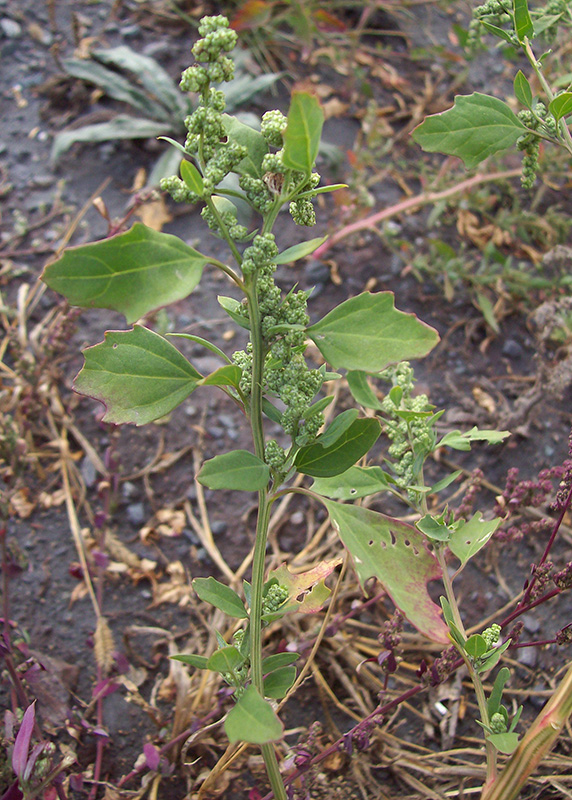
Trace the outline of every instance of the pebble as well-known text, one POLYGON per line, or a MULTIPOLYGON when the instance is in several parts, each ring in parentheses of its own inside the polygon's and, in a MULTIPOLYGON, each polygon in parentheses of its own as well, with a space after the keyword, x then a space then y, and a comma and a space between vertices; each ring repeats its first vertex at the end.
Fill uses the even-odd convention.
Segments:
POLYGON ((539 621, 535 618, 529 615, 524 615, 522 618, 524 625, 525 630, 530 633, 535 634, 539 631, 541 626, 539 621))
POLYGON ((304 521, 304 513, 301 511, 296 511, 291 515, 290 520, 293 525, 301 525, 304 521))
POLYGON ((132 503, 127 506, 126 512, 128 519, 133 525, 137 526, 142 524, 145 520, 145 509, 143 503, 132 503))
POLYGON ((221 535, 227 532, 228 528, 228 523, 223 520, 214 520, 211 524, 211 530, 214 536, 221 535))
POLYGON ((0 21, 0 28, 2 32, 6 37, 11 39, 18 38, 22 35, 22 26, 17 22, 9 18, 2 18, 0 21))
POLYGON ((512 339, 507 339, 504 343, 502 349, 502 355, 506 356, 513 359, 518 359, 522 357, 523 353, 523 349, 521 345, 516 341, 512 339))
POLYGON ((217 426, 212 426, 207 429, 207 433, 214 439, 217 440, 224 437, 224 432, 225 434, 224 428, 217 426))
POLYGON ((326 284, 330 279, 330 270, 328 266, 322 262, 316 260, 311 262, 306 266, 305 273, 306 277, 309 283, 326 284))
POLYGON ((121 28, 120 31, 121 36, 126 39, 132 39, 137 37, 141 35, 141 30, 140 26, 136 24, 131 24, 133 25, 128 25, 121 28))
POLYGON ((122 485, 122 494, 125 499, 132 499, 136 497, 139 493, 139 489, 133 482, 129 481, 125 481, 122 485))
POLYGON ((524 648, 520 648, 519 650, 517 659, 519 663, 526 667, 533 668, 536 666, 538 656, 536 647, 528 647, 524 648))
POLYGON ((84 482, 87 488, 92 488, 95 484, 97 479, 97 475, 96 470, 91 460, 86 457, 83 460, 80 469, 81 474, 84 482))

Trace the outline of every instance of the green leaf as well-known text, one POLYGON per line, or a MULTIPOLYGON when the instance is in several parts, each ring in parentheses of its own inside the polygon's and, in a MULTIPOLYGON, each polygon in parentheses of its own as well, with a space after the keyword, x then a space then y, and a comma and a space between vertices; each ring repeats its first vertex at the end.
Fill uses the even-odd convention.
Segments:
POLYGON ((205 386, 209 385, 224 386, 233 386, 234 388, 238 388, 242 374, 241 369, 235 365, 226 365, 219 368, 204 378, 200 383, 205 386))
POLYGON ((186 186, 193 192, 200 197, 202 197, 204 193, 204 185, 202 176, 194 164, 187 160, 183 159, 180 165, 180 174, 186 186))
POLYGON ((208 659, 207 657, 197 655, 189 654, 182 654, 178 655, 171 655, 170 659, 182 662, 199 669, 207 669, 208 659))
POLYGON ((149 312, 188 296, 198 284, 208 258, 187 245, 176 236, 155 231, 137 222, 129 231, 94 244, 68 248, 61 258, 46 267, 41 279, 51 288, 64 295, 71 304, 88 308, 109 308, 123 313, 129 322, 133 322, 149 312))
POLYGON ((242 122, 234 117, 227 114, 223 114, 223 126, 229 140, 245 147, 247 151, 247 156, 242 160, 238 164, 232 171, 240 175, 245 174, 255 178, 262 178, 262 161, 264 157, 268 152, 268 147, 266 141, 260 132, 242 122))
POLYGON ((247 689, 227 716, 224 727, 230 742, 242 741, 257 744, 263 744, 281 739, 283 734, 283 726, 269 703, 261 697, 255 686, 251 684, 247 689))
POLYGON ((498 334, 500 331, 500 327, 494 311, 494 307, 491 301, 484 292, 476 291, 476 304, 482 313, 486 323, 491 327, 494 332, 498 334))
POLYGON ((221 583, 212 577, 206 578, 197 578, 192 581, 192 586, 200 599, 211 604, 233 618, 244 618, 248 617, 248 613, 241 598, 229 587, 221 583))
POLYGON ((499 661, 501 656, 510 645, 512 639, 508 639, 506 642, 490 651, 489 650, 490 655, 485 654, 478 668, 478 673, 484 673, 489 671, 495 667, 499 661))
POLYGON ((265 657, 262 661, 262 671, 264 675, 266 675, 276 670, 294 663, 300 657, 298 653, 282 652, 265 657))
POLYGON ((432 640, 442 643, 449 643, 447 627, 443 621, 439 607, 431 600, 427 590, 427 582, 441 578, 442 573, 436 558, 429 550, 424 536, 413 527, 400 521, 361 507, 323 500, 332 521, 344 544, 352 556, 359 579, 362 585, 370 578, 374 577, 378 579, 396 606, 419 631, 432 640))
POLYGON ((549 105, 549 110, 558 122, 562 118, 572 113, 572 92, 564 92, 553 99, 549 105))
POLYGON ((242 315, 238 313, 238 309, 241 307, 241 303, 234 298, 222 296, 218 296, 217 299, 221 306, 232 320, 241 327, 247 330, 250 330, 250 326, 248 320, 242 315))
POLYGON ((473 659, 479 659, 487 650, 487 643, 483 636, 479 634, 475 634, 470 636, 465 643, 464 648, 467 655, 473 659))
POLYGON ((533 97, 532 90, 529 81, 521 70, 518 71, 514 79, 514 90, 515 96, 519 101, 523 105, 528 109, 532 109, 533 97))
POLYGON ((511 38, 510 34, 503 29, 488 22, 484 20, 480 20, 482 24, 488 32, 502 39, 513 46, 515 44, 511 38))
POLYGON ((369 451, 382 432, 378 419, 356 419, 330 446, 322 446, 319 442, 300 448, 296 455, 294 462, 298 471, 313 477, 331 477, 343 473, 369 451))
POLYGON ((167 333, 166 335, 170 337, 178 337, 187 339, 201 345, 217 355, 231 366, 232 362, 224 352, 214 344, 203 338, 198 336, 185 333, 167 333))
POLYGON ((507 104, 497 98, 479 93, 474 93, 467 96, 456 96, 453 107, 446 111, 426 118, 412 133, 413 139, 426 151, 443 153, 461 158, 467 169, 472 169, 488 157, 513 146, 526 129, 507 104))
POLYGON ((483 520, 480 512, 476 512, 470 520, 456 529, 452 534, 448 544, 449 548, 453 553, 461 562, 461 566, 464 566, 489 540, 502 523, 502 519, 498 518, 488 521, 483 520))
POLYGON ((358 404, 365 408, 377 410, 382 410, 382 405, 369 383, 367 373, 360 371, 349 371, 346 376, 349 388, 352 395, 358 404))
POLYGON ((501 431, 485 429, 480 429, 475 426, 468 431, 462 432, 458 430, 454 430, 449 432, 437 443, 436 448, 447 446, 457 450, 468 451, 471 449, 471 442, 476 441, 483 441, 489 444, 496 444, 500 443, 506 438, 511 435, 509 431, 501 431))
POLYGON ((331 478, 317 478, 311 487, 313 491, 328 498, 346 501, 372 495, 388 489, 389 485, 386 474, 379 466, 367 467, 360 467, 354 466, 343 473, 331 478))
POLYGON ((290 247, 278 254, 274 261, 277 265, 288 264, 297 261, 309 255, 313 252, 327 240, 328 236, 323 236, 306 241, 290 247))
POLYGON ((523 42, 525 37, 530 38, 534 35, 534 27, 529 13, 527 0, 514 0, 514 11, 515 31, 520 42, 523 42))
POLYGON ((142 139, 159 137, 165 131, 166 122, 126 115, 118 115, 108 122, 86 125, 76 129, 63 131, 55 136, 50 158, 55 163, 74 143, 93 143, 129 139, 142 139))
POLYGON ((200 483, 211 489, 224 489, 244 491, 256 491, 265 487, 268 483, 270 476, 270 471, 268 466, 254 454, 245 450, 235 450, 217 456, 205 462, 197 476, 200 483))
POLYGON ((451 534, 451 528, 441 520, 436 518, 429 514, 427 514, 416 523, 416 528, 429 538, 436 541, 449 541, 451 534))
POLYGON ((107 331, 103 342, 84 350, 85 363, 74 383, 74 389, 80 393, 94 398, 105 404, 106 410, 103 420, 114 424, 131 423, 142 425, 165 416, 185 399, 197 386, 202 377, 179 351, 160 335, 137 324, 131 331, 107 331))
POLYGON ((316 443, 318 443, 324 448, 328 447, 336 442, 351 426, 358 417, 359 413, 357 409, 348 409, 336 416, 323 433, 317 438, 316 443))
POLYGON ((392 363, 426 355, 438 342, 438 334, 434 329, 417 319, 415 315, 396 310, 394 306, 394 296, 392 292, 370 293, 366 292, 341 303, 321 320, 307 329, 308 336, 312 339, 326 360, 336 369, 360 370, 372 373, 379 372, 392 363))
POLYGON ((491 693, 487 702, 487 710, 489 719, 497 712, 501 703, 504 687, 510 677, 510 670, 506 667, 502 667, 497 674, 491 693))
POLYGON ((264 696, 274 699, 280 699, 285 696, 293 684, 296 678, 296 668, 293 666, 284 666, 273 671, 264 678, 263 687, 264 685, 264 696))
POLYGON ((284 134, 284 148, 283 163, 286 168, 300 171, 309 175, 314 165, 318 153, 323 123, 324 115, 317 98, 310 94, 302 92, 293 92, 287 119, 287 124, 284 134))
POLYGON ((220 673, 226 673, 233 672, 236 668, 241 666, 244 662, 244 658, 236 647, 232 645, 227 645, 220 648, 213 653, 208 660, 207 665, 207 669, 220 673))
POLYGON ((452 483, 462 474, 462 470, 456 470, 439 481, 430 488, 429 493, 432 494, 437 493, 441 491, 452 483))
POLYGON ((518 734, 505 732, 507 733, 490 734, 485 737, 487 741, 491 743, 498 751, 508 755, 512 754, 517 747, 519 738, 518 734))

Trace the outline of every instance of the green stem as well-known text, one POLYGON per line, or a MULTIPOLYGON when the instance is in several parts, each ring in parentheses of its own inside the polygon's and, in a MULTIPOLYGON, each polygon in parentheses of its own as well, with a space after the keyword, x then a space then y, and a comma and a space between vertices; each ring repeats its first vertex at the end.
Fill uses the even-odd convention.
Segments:
MULTIPOLYGON (((549 103, 554 99, 554 94, 542 71, 542 65, 537 60, 527 37, 524 38, 523 48, 528 59, 545 93, 549 103)), ((564 118, 558 121, 560 137, 563 146, 572 154, 572 136, 564 118)))

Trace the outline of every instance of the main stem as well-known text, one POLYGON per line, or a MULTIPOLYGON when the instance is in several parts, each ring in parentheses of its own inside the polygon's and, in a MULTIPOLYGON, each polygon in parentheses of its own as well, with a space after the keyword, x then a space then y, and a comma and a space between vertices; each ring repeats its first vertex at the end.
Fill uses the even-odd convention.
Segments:
MULTIPOLYGON (((268 488, 259 490, 258 497, 259 502, 253 558, 250 621, 251 672, 253 684, 264 697, 262 663, 262 611, 265 570, 265 559, 271 503, 268 498, 268 488)), ((263 372, 266 353, 262 337, 260 313, 254 280, 249 279, 247 289, 253 361, 250 406, 250 417, 255 453, 260 459, 264 459, 264 437, 262 411, 263 372)), ((268 776, 276 800, 288 800, 272 743, 265 743, 261 748, 268 776)))

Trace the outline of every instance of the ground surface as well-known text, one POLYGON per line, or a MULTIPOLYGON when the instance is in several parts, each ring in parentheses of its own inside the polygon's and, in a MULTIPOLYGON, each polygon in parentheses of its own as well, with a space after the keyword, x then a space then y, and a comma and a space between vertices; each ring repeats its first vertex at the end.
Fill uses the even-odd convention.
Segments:
MULTIPOLYGON (((189 64, 192 29, 163 3, 58 3, 0 2, 2 73, 0 156, 2 197, 3 449, 1 465, 11 499, 8 537, 10 636, 46 731, 77 756, 70 772, 85 776, 71 785, 78 799, 90 793, 98 738, 105 737, 99 796, 116 797, 148 785, 147 768, 118 789, 148 743, 159 747, 184 730, 172 771, 149 788, 165 798, 193 796, 224 751, 224 736, 203 726, 216 720, 225 698, 166 658, 176 651, 208 652, 214 644, 205 627, 207 609, 199 604, 189 585, 192 576, 247 577, 254 508, 251 496, 204 492, 193 480, 197 464, 225 449, 250 446, 237 412, 219 396, 195 394, 164 423, 141 429, 101 425, 95 402, 73 395, 70 384, 82 363, 80 347, 100 341, 105 329, 123 326, 120 316, 92 311, 73 318, 62 332, 61 301, 36 281, 44 265, 69 239, 74 245, 106 236, 107 224, 91 201, 100 195, 112 219, 124 217, 158 154, 156 141, 75 146, 55 164, 49 159, 54 134, 66 125, 113 117, 119 107, 78 81, 64 81, 58 60, 80 47, 124 44, 156 58, 174 78, 189 64), (95 666, 101 636, 78 554, 86 552, 98 601, 114 639, 103 646, 114 659, 109 685, 95 666), (114 690, 103 702, 99 719, 93 697, 107 687, 114 690)), ((420 269, 416 256, 432 261, 428 239, 442 239, 471 259, 491 233, 486 224, 505 218, 508 233, 500 247, 524 271, 538 272, 525 255, 550 250, 550 241, 522 237, 513 200, 518 180, 485 189, 474 203, 394 217, 386 239, 367 231, 342 241, 319 260, 297 266, 294 275, 302 288, 315 287, 309 310, 316 321, 341 300, 364 290, 394 290, 398 308, 414 312, 440 332, 442 343, 416 369, 419 389, 444 410, 442 428, 509 428, 513 436, 502 446, 446 455, 468 472, 480 465, 488 482, 478 499, 487 516, 511 466, 527 478, 567 457, 572 394, 566 375, 553 392, 544 390, 562 353, 540 345, 532 314, 550 295, 547 290, 514 292, 500 284, 481 287, 496 304, 497 331, 486 323, 465 280, 446 298, 443 275, 420 269)), ((408 131, 427 114, 449 106, 456 80, 465 92, 484 89, 510 93, 509 70, 492 57, 467 72, 450 27, 464 12, 421 3, 408 14, 373 16, 357 49, 306 51, 292 45, 279 50, 285 75, 276 97, 257 98, 250 111, 286 105, 291 84, 305 80, 321 90, 329 114, 324 139, 338 148, 338 158, 321 158, 325 181, 345 180, 350 188, 340 199, 323 203, 317 236, 420 191, 419 175, 436 177, 439 160, 423 162, 408 140, 408 131)), ((311 797, 424 798, 479 785, 480 743, 470 688, 454 679, 368 732, 369 746, 361 760, 337 752, 316 769, 311 797), (441 757, 454 745, 465 755, 441 757)), ((376 666, 357 671, 358 662, 380 651, 377 635, 392 606, 386 598, 362 608, 362 593, 348 570, 323 643, 304 684, 283 713, 292 746, 298 739, 313 755, 374 709, 383 678, 376 666)), ((519 592, 544 540, 492 545, 466 573, 459 593, 468 626, 479 623, 519 592)), ((274 522, 269 558, 275 566, 302 550, 299 566, 337 551, 320 510, 293 499, 274 522)), ((229 287, 210 272, 192 296, 153 320, 157 327, 207 335, 220 347, 243 344, 215 299, 229 287)), ((511 651, 511 699, 525 704, 524 720, 533 718, 567 662, 570 650, 552 647, 511 651)), ((209 791, 227 798, 260 797, 267 791, 255 751, 235 763, 209 791)), ((526 640, 547 640, 572 620, 568 596, 526 618, 526 640)), ((198 215, 169 207, 143 205, 140 214, 154 225, 164 210, 170 215, 163 228, 193 242, 204 235, 198 215)), ((269 631, 269 647, 294 643, 307 659, 322 619, 314 617, 269 631)), ((402 691, 413 683, 420 661, 439 654, 410 631, 405 637, 404 672, 388 689, 402 691)), ((568 741, 565 737, 543 781, 534 784, 530 797, 561 797, 566 782, 568 741)), ((556 195, 552 182, 534 199, 549 228, 556 195)), ((566 529, 554 557, 559 566, 570 560, 570 529, 566 529)), ((302 236, 286 219, 278 233, 283 248, 302 236)), ((460 168, 446 162, 440 188, 465 178, 460 168)), ((210 367, 203 348, 186 348, 199 371, 210 367)), ((570 255, 565 254, 544 269, 570 270, 570 255)), ((283 267, 278 279, 289 287, 294 271, 283 267)), ((564 193, 558 212, 565 220, 571 204, 564 193)), ((7 708, 13 699, 6 680, 2 695, 7 708)), ((225 255, 209 241, 210 253, 225 255)), ((340 408, 350 398, 342 390, 340 408)))

